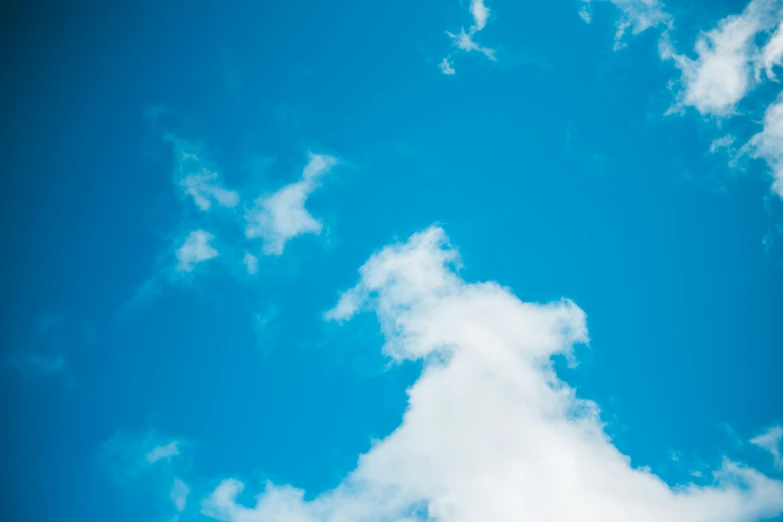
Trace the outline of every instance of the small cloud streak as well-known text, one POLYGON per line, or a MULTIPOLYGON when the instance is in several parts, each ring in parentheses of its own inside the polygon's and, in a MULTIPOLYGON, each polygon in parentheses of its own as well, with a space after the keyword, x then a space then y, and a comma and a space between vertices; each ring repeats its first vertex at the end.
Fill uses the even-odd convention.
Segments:
POLYGON ((745 522, 773 517, 783 512, 783 483, 746 466, 724 459, 705 486, 690 484, 672 487, 647 468, 634 467, 606 433, 597 404, 578 397, 575 390, 557 377, 551 358, 572 355, 574 345, 589 342, 585 312, 567 298, 546 304, 520 301, 510 290, 494 282, 467 283, 459 274, 459 256, 442 229, 434 225, 401 243, 390 245, 372 255, 360 269, 357 285, 343 293, 326 318, 345 322, 361 311, 374 313, 386 340, 383 351, 397 361, 421 361, 419 377, 407 391, 408 403, 398 427, 359 458, 356 467, 335 488, 311 497, 291 486, 268 483, 250 506, 242 503, 243 482, 226 478, 202 503, 202 514, 223 522, 273 521, 282 522, 442 521, 453 522, 484 520, 496 522, 540 521, 665 522, 745 522))
MULTIPOLYGON (((624 39, 629 32, 635 36, 653 27, 662 26, 671 27, 672 19, 665 11, 662 3, 658 0, 596 0, 611 2, 621 13, 617 21, 614 39, 614 50, 620 50, 626 46, 624 39)), ((579 11, 579 15, 588 25, 592 20, 592 12, 591 8, 593 0, 583 0, 583 5, 579 11)))
POLYGON ((188 141, 168 133, 164 140, 172 144, 175 163, 174 174, 175 182, 183 191, 187 195, 191 197, 195 206, 202 212, 211 211, 215 202, 219 207, 232 208, 239 204, 240 198, 238 193, 225 187, 218 172, 211 170, 196 152, 198 147, 188 141))
POLYGON ((439 66, 443 74, 450 75, 454 75, 456 72, 453 67, 453 63, 448 57, 444 57, 442 61, 440 62, 439 66))
POLYGON ((667 34, 663 35, 659 47, 662 60, 671 60, 681 73, 677 102, 671 111, 678 111, 686 107, 694 107, 700 114, 718 117, 727 117, 735 114, 737 105, 760 81, 762 68, 771 78, 774 65, 780 61, 783 50, 783 37, 776 34, 762 50, 755 44, 761 35, 768 34, 775 29, 783 15, 783 5, 779 1, 761 0, 752 0, 740 14, 728 16, 718 22, 716 27, 699 35, 694 48, 696 58, 677 53, 667 34))
POLYGON ((245 216, 246 223, 245 234, 248 239, 262 239, 263 243, 262 250, 264 254, 277 256, 282 254, 288 241, 303 234, 320 234, 323 227, 322 223, 311 215, 305 206, 307 199, 319 186, 321 177, 327 173, 338 163, 337 159, 331 156, 310 153, 308 162, 304 169, 300 180, 283 187, 275 193, 257 198, 253 207, 247 210, 245 216))
POLYGON ((187 500, 190 493, 190 488, 181 478, 176 478, 172 486, 170 493, 170 497, 177 511, 181 513, 185 508, 187 504, 187 500))
POLYGON ((773 178, 772 190, 783 199, 783 94, 780 94, 775 102, 768 107, 764 116, 762 130, 751 138, 742 151, 765 161, 771 169, 773 178))
POLYGON ((145 455, 145 459, 147 463, 152 464, 164 459, 170 462, 171 457, 180 455, 180 451, 179 447, 182 443, 179 441, 172 441, 164 445, 156 446, 145 455))
POLYGON ((258 257, 246 251, 243 260, 246 270, 249 275, 255 275, 258 271, 258 257))
MULTIPOLYGON (((483 0, 472 0, 469 7, 470 13, 473 19, 473 23, 467 31, 463 28, 456 34, 446 30, 446 33, 452 40, 452 45, 462 52, 467 53, 477 51, 492 61, 496 61, 495 51, 493 49, 481 46, 475 41, 474 37, 485 28, 491 12, 486 6, 483 0)), ((454 75, 456 71, 453 66, 454 58, 454 53, 449 53, 438 65, 442 73, 449 76, 454 75)))
POLYGON ((198 264, 217 257, 219 253, 210 243, 215 239, 212 234, 200 229, 190 232, 184 242, 176 252, 176 256, 178 263, 176 270, 179 272, 191 272, 198 264))

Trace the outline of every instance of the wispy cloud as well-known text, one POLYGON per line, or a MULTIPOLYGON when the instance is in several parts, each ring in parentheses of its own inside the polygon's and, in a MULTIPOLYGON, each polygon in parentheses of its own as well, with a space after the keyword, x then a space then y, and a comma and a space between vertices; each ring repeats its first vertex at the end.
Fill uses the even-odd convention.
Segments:
POLYGON ((170 461, 171 457, 180 455, 180 449, 181 441, 172 441, 162 445, 156 446, 145 455, 146 463, 153 464, 163 459, 170 461))
POLYGON ((440 62, 439 66, 442 72, 447 75, 454 75, 456 72, 454 68, 453 69, 453 64, 450 58, 444 57, 442 61, 440 62))
POLYGON ((33 352, 20 355, 15 355, 10 358, 10 362, 24 375, 49 375, 63 373, 66 369, 66 360, 64 356, 49 356, 33 352))
POLYGON ((170 517, 175 512, 173 520, 177 520, 186 507, 190 489, 187 483, 181 478, 180 473, 184 468, 182 450, 187 444, 184 440, 163 436, 154 430, 150 430, 146 434, 132 433, 120 431, 100 446, 99 455, 107 471, 112 474, 117 484, 124 491, 140 493, 147 498, 171 501, 173 508, 163 508, 161 515, 170 517))
POLYGON ((774 39, 763 49, 759 49, 756 43, 761 35, 771 33, 783 16, 783 4, 778 0, 752 0, 740 14, 728 16, 718 22, 716 27, 699 35, 694 48, 695 58, 676 53, 667 33, 661 38, 660 51, 663 60, 672 60, 681 73, 677 103, 672 110, 678 110, 684 107, 694 107, 700 114, 721 117, 735 115, 737 105, 759 81, 761 75, 753 73, 764 67, 771 75, 773 66, 780 58, 777 49, 777 43, 774 39))
POLYGON ((129 479, 135 479, 152 471, 159 462, 171 465, 173 457, 181 456, 181 449, 187 444, 182 439, 163 436, 156 431, 151 430, 143 434, 119 431, 112 437, 102 443, 99 449, 99 454, 107 470, 111 472, 119 483, 127 483, 129 479))
POLYGON ((176 270, 179 272, 191 272, 198 264, 214 258, 219 255, 218 250, 211 245, 215 237, 210 233, 199 229, 190 232, 176 252, 176 256, 178 263, 176 270))
POLYGON ((421 377, 408 390, 408 405, 399 428, 360 457, 357 467, 335 488, 306 501, 304 491, 268 483, 253 507, 240 503, 238 497, 245 484, 235 479, 224 480, 202 504, 202 514, 226 522, 261 520, 288 522, 391 520, 456 522, 477 520, 508 521, 578 520, 656 522, 745 522, 783 513, 783 484, 743 465, 724 460, 707 486, 690 485, 672 488, 647 468, 635 468, 605 434, 597 404, 578 398, 573 388, 556 377, 550 358, 572 353, 574 344, 588 342, 585 313, 569 299, 546 304, 523 302, 498 283, 468 283, 458 275, 459 257, 441 228, 431 227, 402 243, 386 247, 361 266, 358 284, 342 295, 327 318, 345 321, 364 309, 375 313, 386 337, 385 352, 398 360, 422 360, 421 377))
POLYGON ((760 55, 756 61, 757 65, 757 77, 760 76, 760 72, 763 68, 768 78, 774 80, 778 80, 774 72, 774 68, 783 65, 783 22, 780 22, 777 29, 763 48, 760 55))
POLYGON ((236 191, 226 188, 219 173, 211 169, 205 161, 201 159, 196 145, 172 134, 167 134, 164 140, 172 145, 174 157, 174 174, 175 182, 183 191, 187 195, 191 197, 196 207, 203 212, 211 210, 214 202, 220 207, 233 208, 239 204, 240 198, 236 191))
POLYGON ((303 171, 299 181, 285 186, 274 193, 257 198, 253 207, 249 208, 245 215, 246 223, 245 234, 248 239, 263 239, 262 252, 267 255, 281 255, 290 239, 305 234, 320 234, 323 226, 321 222, 310 214, 305 205, 308 198, 319 185, 321 177, 337 164, 337 159, 331 156, 310 153, 308 162, 303 171))
POLYGON ((672 21, 671 17, 665 10, 662 2, 658 0, 582 0, 583 4, 579 12, 580 17, 587 23, 592 23, 592 12, 591 7, 593 1, 612 3, 621 12, 616 24, 616 28, 614 40, 614 49, 619 50, 626 46, 624 38, 629 32, 633 35, 638 35, 651 28, 659 26, 671 26, 672 21))
POLYGON ((470 6, 469 10, 474 20, 474 28, 478 31, 483 30, 490 15, 490 11, 484 3, 484 0, 471 0, 470 6))
MULTIPOLYGON (((168 248, 157 256, 154 271, 119 311, 122 316, 138 305, 152 300, 168 285, 191 280, 190 274, 202 271, 202 265, 219 257, 221 268, 238 277, 243 273, 253 276, 259 272, 264 256, 280 256, 291 239, 306 234, 319 235, 324 224, 306 209, 307 199, 321 185, 322 177, 338 163, 337 158, 327 155, 310 153, 299 180, 283 187, 273 193, 266 193, 254 199, 228 186, 215 165, 204 151, 204 146, 170 132, 160 131, 160 114, 168 115, 163 108, 151 112, 156 131, 173 156, 172 173, 173 187, 181 197, 183 205, 174 211, 180 214, 180 220, 167 235, 168 248)), ((267 170, 270 162, 267 157, 264 164, 267 170)))
POLYGON ((783 468, 783 426, 779 425, 771 427, 763 433, 750 440, 751 443, 769 452, 773 456, 774 463, 777 468, 783 468))
POLYGON ((258 257, 254 255, 249 252, 245 252, 243 260, 244 266, 245 264, 246 272, 250 275, 255 275, 258 271, 258 257))
POLYGON ((772 190, 783 199, 783 94, 780 94, 775 102, 770 105, 766 111, 763 121, 763 127, 761 131, 752 137, 742 151, 765 161, 769 166, 772 172, 773 178, 772 190))
POLYGON ((175 478, 170 493, 170 497, 177 511, 181 513, 185 508, 187 504, 187 500, 190 493, 190 488, 181 478, 175 478))
POLYGON ((67 386, 72 387, 77 383, 68 363, 69 357, 76 351, 81 351, 95 342, 95 332, 89 324, 83 321, 72 319, 60 314, 42 313, 37 318, 34 325, 21 335, 16 347, 7 356, 7 362, 24 377, 36 377, 59 376, 64 378, 67 386))
MULTIPOLYGON (((446 30, 446 34, 451 38, 453 46, 462 52, 468 53, 476 51, 482 54, 492 61, 496 61, 495 51, 493 49, 479 45, 475 40, 475 36, 485 28, 491 12, 489 8, 485 5, 484 0, 471 0, 469 8, 470 13, 473 20, 472 24, 467 31, 462 27, 457 34, 446 30)), ((442 72, 447 75, 454 75, 456 71, 453 66, 454 62, 455 53, 453 52, 448 55, 439 63, 439 67, 442 72)))

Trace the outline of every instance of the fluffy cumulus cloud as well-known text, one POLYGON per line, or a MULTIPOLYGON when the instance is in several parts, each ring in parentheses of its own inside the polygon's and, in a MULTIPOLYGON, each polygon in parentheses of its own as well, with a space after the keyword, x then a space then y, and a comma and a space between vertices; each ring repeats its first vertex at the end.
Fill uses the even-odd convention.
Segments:
MULTIPOLYGON (((475 40, 475 36, 485 28, 491 11, 486 5, 483 0, 471 0, 469 9, 473 22, 468 30, 461 28, 458 33, 454 33, 446 31, 447 35, 451 38, 453 46, 460 51, 468 53, 473 52, 478 52, 482 54, 492 61, 496 61, 495 52, 493 49, 479 45, 475 40)), ((450 53, 439 63, 439 67, 442 72, 447 75, 453 75, 457 72, 454 68, 454 53, 450 53)))
POLYGON ((699 35, 696 41, 693 57, 677 53, 667 37, 661 40, 661 56, 665 59, 671 59, 681 72, 681 90, 676 108, 689 106, 695 108, 701 114, 722 117, 734 114, 737 105, 760 80, 762 70, 772 78, 774 66, 780 62, 783 43, 779 32, 771 35, 783 17, 783 0, 752 0, 743 11, 720 20, 716 27, 699 35), (761 49, 758 42, 767 40, 761 49))
MULTIPOLYGON (((624 36, 630 32, 633 35, 637 35, 651 28, 659 26, 671 26, 671 17, 665 11, 662 3, 658 0, 598 0, 612 3, 621 12, 616 24, 615 41, 614 46, 615 50, 625 47, 624 36)), ((583 20, 589 24, 592 20, 591 6, 593 0, 584 0, 579 13, 583 20)))
POLYGON ((178 263, 176 269, 179 272, 191 272, 198 264, 217 257, 219 253, 211 244, 214 239, 212 233, 199 229, 190 232, 180 247, 176 250, 176 256, 178 263))
POLYGON ((783 468, 783 426, 777 425, 769 428, 768 430, 752 439, 750 442, 769 452, 773 456, 774 463, 777 468, 783 468))
POLYGON ((303 490, 268 483, 252 507, 237 500, 245 485, 234 479, 225 480, 202 503, 202 514, 226 522, 303 522, 414 521, 473 522, 477 520, 507 521, 684 522, 747 522, 783 512, 783 484, 743 465, 725 460, 708 486, 685 485, 674 489, 646 469, 635 468, 613 445, 603 429, 596 404, 577 398, 574 390, 557 378, 551 363, 555 355, 569 356, 574 344, 587 342, 585 313, 568 299, 546 304, 521 302, 510 290, 493 283, 467 283, 457 273, 459 258, 442 229, 433 226, 401 244, 391 245, 373 255, 361 269, 359 283, 343 294, 326 318, 345 322, 362 310, 376 313, 386 338, 385 352, 397 360, 423 360, 422 374, 408 392, 408 406, 399 427, 360 458, 357 467, 339 486, 306 502, 303 490))
MULTIPOLYGON (((318 186, 323 175, 337 164, 337 159, 331 156, 311 153, 299 181, 285 186, 273 194, 263 195, 256 200, 252 208, 248 209, 245 216, 246 221, 245 234, 248 239, 263 239, 263 252, 267 255, 279 255, 283 253, 286 244, 290 239, 305 234, 320 234, 323 224, 311 215, 305 206, 307 199, 318 186)), ((249 272, 254 265, 252 260, 247 266, 249 272)))

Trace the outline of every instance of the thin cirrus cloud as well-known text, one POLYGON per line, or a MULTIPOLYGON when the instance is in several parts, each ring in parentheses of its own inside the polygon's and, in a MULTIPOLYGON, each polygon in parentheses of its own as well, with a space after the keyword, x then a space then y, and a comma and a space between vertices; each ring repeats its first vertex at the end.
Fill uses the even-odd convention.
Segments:
MULTIPOLYGON (((669 27, 672 22, 670 15, 665 10, 662 3, 658 0, 597 0, 613 4, 621 13, 616 23, 614 49, 619 50, 626 46, 624 39, 626 34, 638 35, 651 28, 663 25, 669 27)), ((587 24, 592 22, 592 0, 583 0, 583 6, 578 13, 587 24)))
POLYGON ((527 303, 496 283, 467 283, 456 273, 460 258, 441 228, 432 227, 399 244, 388 246, 371 257, 360 269, 359 283, 342 295, 326 319, 345 322, 362 310, 375 312, 387 341, 383 350, 396 360, 421 360, 424 370, 408 392, 408 405, 399 427, 360 458, 357 467, 335 488, 306 501, 303 490, 268 483, 252 507, 237 499, 245 485, 236 479, 225 479, 202 503, 202 514, 224 522, 274 521, 278 522, 441 521, 445 522, 585 520, 607 522, 715 522, 745 522, 783 513, 783 483, 744 465, 724 459, 707 486, 688 485, 673 488, 647 469, 633 467, 628 457, 621 454, 604 431, 596 404, 576 397, 575 390, 556 376, 551 357, 570 354, 574 344, 588 342, 585 313, 569 299, 547 304, 527 303))
MULTIPOLYGON (((484 2, 484 0, 471 0, 469 11, 473 20, 472 26, 466 31, 463 27, 456 34, 446 30, 447 35, 451 38, 453 46, 462 52, 468 53, 473 52, 479 52, 492 61, 496 61, 495 50, 480 45, 475 41, 474 37, 485 28, 491 12, 484 2)), ((453 52, 442 59, 439 65, 441 72, 447 75, 453 75, 457 72, 454 67, 454 61, 455 53, 453 52)))
MULTIPOLYGON (((702 116, 724 120, 741 116, 738 106, 757 87, 767 81, 778 82, 776 69, 783 65, 783 0, 750 0, 742 11, 719 20, 712 28, 697 35, 693 51, 690 55, 678 52, 672 41, 673 21, 658 0, 605 0, 615 5, 624 12, 618 24, 617 37, 621 38, 628 27, 634 34, 655 26, 664 27, 658 45, 660 59, 673 63, 679 73, 679 79, 671 84, 676 100, 666 114, 683 112, 687 108, 692 108, 702 116)), ((731 157, 730 166, 735 166, 740 158, 749 157, 764 160, 769 167, 773 178, 772 191, 783 199, 783 95, 779 95, 766 108, 761 127, 744 145, 735 149, 732 145, 738 138, 732 135, 720 137, 711 143, 710 152, 727 149, 731 157)), ((583 0, 585 4, 580 14, 587 21, 591 21, 590 0, 583 0)))
POLYGON ((171 134, 167 134, 164 140, 172 144, 175 163, 174 171, 176 184, 180 187, 185 194, 191 197, 195 206, 202 211, 210 211, 215 203, 220 207, 231 208, 236 207, 240 201, 239 195, 236 191, 226 188, 219 173, 213 170, 200 158, 195 145, 181 138, 171 134))
POLYGON ((139 286, 134 295, 120 310, 124 313, 141 303, 147 302, 159 295, 164 285, 182 280, 184 276, 197 272, 202 265, 219 257, 223 260, 222 267, 244 266, 244 271, 251 276, 258 273, 262 255, 280 256, 291 238, 307 234, 319 235, 324 225, 309 213, 305 206, 307 199, 321 184, 321 178, 339 162, 337 158, 328 155, 309 153, 309 160, 299 181, 285 186, 273 194, 262 195, 249 206, 244 206, 244 214, 235 211, 244 198, 238 191, 228 188, 215 168, 205 159, 200 147, 189 141, 172 134, 165 134, 164 141, 171 145, 174 160, 173 171, 174 186, 190 200, 184 210, 192 204, 197 210, 196 214, 185 212, 178 229, 189 231, 184 235, 176 235, 155 273, 139 286), (259 239, 263 241, 260 249, 254 242, 259 239))
POLYGON ((767 108, 763 121, 763 127, 761 131, 752 137, 743 150, 752 156, 764 160, 771 167, 773 178, 772 190, 783 199, 783 94, 780 94, 775 102, 767 108))
POLYGON ((771 427, 763 433, 750 440, 751 443, 769 452, 773 458, 774 465, 781 470, 783 467, 783 426, 779 425, 771 427))
POLYGON ((184 273, 191 272, 199 264, 210 260, 217 257, 219 254, 218 250, 212 245, 214 238, 213 234, 201 229, 198 229, 190 232, 181 245, 176 251, 177 264, 176 268, 177 272, 184 273))
POLYGON ((171 457, 180 455, 180 449, 181 441, 172 441, 165 444, 156 446, 148 452, 146 453, 145 457, 146 463, 153 464, 161 460, 170 461, 171 457))
POLYGON ((255 275, 258 271, 258 257, 254 255, 249 252, 245 252, 244 259, 243 257, 243 262, 245 266, 246 272, 250 275, 255 275))
POLYGON ((179 520, 179 515, 185 510, 191 487, 180 477, 182 454, 182 447, 187 444, 181 440, 163 437, 153 429, 144 435, 120 431, 101 445, 99 453, 108 471, 113 474, 117 485, 125 489, 136 489, 147 494, 157 495, 161 488, 168 488, 168 499, 173 505, 174 516, 168 509, 169 520, 175 521, 179 520))
MULTIPOLYGON (((321 178, 339 162, 336 157, 310 153, 308 162, 303 171, 299 181, 286 185, 274 193, 260 196, 251 208, 247 209, 245 216, 246 223, 245 234, 248 239, 262 239, 262 250, 263 254, 277 256, 282 254, 288 241, 304 234, 320 234, 324 225, 304 207, 308 198, 320 185, 321 178)), ((249 272, 257 269, 256 264, 252 259, 246 256, 245 263, 249 272)))

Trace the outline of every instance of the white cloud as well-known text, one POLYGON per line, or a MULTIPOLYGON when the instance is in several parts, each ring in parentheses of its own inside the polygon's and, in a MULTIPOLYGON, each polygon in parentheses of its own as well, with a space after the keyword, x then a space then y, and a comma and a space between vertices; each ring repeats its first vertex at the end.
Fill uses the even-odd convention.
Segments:
POLYGON ((783 457, 781 444, 783 441, 783 426, 778 425, 769 428, 767 431, 753 438, 750 442, 769 452, 773 457, 775 466, 778 468, 783 468, 783 457))
POLYGON ((584 22, 588 24, 592 23, 592 15, 588 4, 583 6, 582 7, 579 11, 578 13, 580 17, 584 22))
POLYGON ((197 264, 217 257, 219 253, 211 244, 214 238, 212 234, 200 229, 190 232, 184 242, 176 252, 178 263, 176 270, 180 272, 191 272, 197 264))
POLYGON ((696 58, 677 54, 666 36, 661 41, 660 50, 662 59, 672 59, 682 74, 681 81, 682 89, 675 109, 687 106, 693 107, 701 114, 723 117, 734 114, 736 106, 755 85, 757 80, 753 72, 763 65, 769 73, 777 59, 777 42, 773 39, 763 51, 759 50, 756 44, 759 35, 773 30, 783 14, 783 3, 779 0, 752 0, 741 14, 728 16, 720 21, 715 28, 699 35, 695 45, 696 58))
POLYGON ((66 359, 62 356, 50 356, 38 353, 26 353, 25 355, 9 357, 10 362, 25 376, 32 375, 51 375, 65 372, 66 366, 66 359))
POLYGON ((309 233, 318 235, 322 229, 322 223, 311 215, 305 207, 306 200, 318 186, 321 177, 337 164, 337 159, 330 156, 310 153, 308 162, 299 181, 285 186, 273 194, 260 197, 255 201, 255 206, 247 211, 245 217, 247 222, 245 230, 246 237, 250 239, 259 238, 263 239, 263 252, 268 255, 279 255, 283 253, 286 243, 292 238, 309 233))
POLYGON ((783 198, 783 94, 780 94, 775 102, 770 105, 766 111, 764 118, 762 131, 752 137, 742 150, 757 158, 765 160, 772 170, 773 178, 773 191, 783 198))
POLYGON ((179 441, 172 441, 162 445, 156 446, 144 455, 147 463, 152 464, 164 459, 170 462, 171 457, 180 455, 179 447, 182 443, 179 441))
POLYGON ((722 150, 731 149, 732 145, 736 142, 736 137, 732 135, 726 135, 719 138, 714 139, 711 144, 709 150, 710 154, 715 154, 722 150))
MULTIPOLYGON (((651 28, 663 25, 671 26, 671 17, 666 12, 662 3, 658 0, 597 0, 601 1, 610 1, 621 13, 616 23, 614 50, 619 50, 625 46, 623 39, 629 31, 632 35, 637 35, 651 28)), ((593 20, 590 7, 592 0, 582 0, 584 4, 579 12, 580 17, 588 24, 593 20)))
POLYGON ((172 143, 175 160, 175 182, 182 188, 183 192, 192 198, 197 208, 202 211, 209 211, 212 207, 213 202, 222 207, 231 208, 236 207, 239 203, 240 198, 238 193, 225 187, 219 174, 207 167, 205 163, 196 153, 197 147, 189 142, 170 134, 165 137, 166 141, 172 143))
POLYGON ((220 184, 218 174, 205 169, 201 171, 190 173, 181 180, 180 183, 186 193, 192 197, 196 205, 200 210, 205 211, 210 210, 213 200, 221 206, 229 208, 235 207, 239 202, 239 196, 237 192, 226 189, 220 184))
MULTIPOLYGON (((496 61, 495 50, 480 45, 475 41, 474 37, 485 28, 491 11, 486 6, 483 0, 471 0, 469 10, 473 19, 473 23, 467 31, 463 28, 456 34, 446 30, 447 35, 452 39, 452 45, 461 51, 467 53, 476 51, 482 54, 492 61, 496 61)), ((454 75, 456 71, 453 66, 454 53, 450 53, 439 63, 439 67, 442 73, 448 75, 454 75)))
POLYGON ((483 30, 485 26, 490 13, 490 11, 485 5, 483 0, 471 0, 470 7, 470 12, 474 19, 474 26, 477 31, 483 30))
POLYGON ((247 273, 251 275, 255 275, 258 270, 258 257, 246 251, 243 260, 247 273))
POLYGON ((185 508, 187 504, 187 499, 190 493, 190 488, 184 481, 179 478, 175 478, 175 479, 170 492, 170 497, 178 512, 182 512, 185 508))
POLYGON ((783 22, 781 22, 776 30, 762 50, 758 60, 757 71, 757 77, 760 75, 758 71, 763 67, 769 79, 776 80, 776 76, 774 73, 774 67, 783 65, 783 22))
POLYGON ((447 34, 452 38, 454 46, 465 52, 477 51, 483 54, 489 59, 493 61, 496 61, 494 49, 483 47, 478 44, 472 39, 476 31, 472 28, 470 32, 465 32, 463 28, 459 34, 454 34, 447 31, 447 34))
POLYGON ((710 486, 687 485, 673 489, 647 469, 636 468, 614 446, 603 429, 596 404, 577 398, 574 390, 555 376, 551 357, 570 354, 574 344, 588 341, 584 312, 569 300, 545 304, 522 302, 507 289, 493 283, 467 283, 457 274, 458 256, 441 229, 434 226, 400 244, 385 247, 361 267, 359 284, 344 294, 326 317, 345 321, 362 309, 376 312, 386 338, 385 352, 398 360, 422 360, 423 372, 408 392, 408 406, 399 427, 360 458, 356 469, 336 488, 305 502, 302 490, 268 484, 253 508, 237 503, 244 484, 234 479, 224 481, 202 504, 202 514, 227 522, 347 522, 372 521, 511 522, 579 521, 586 522, 747 522, 783 512, 783 484, 742 465, 724 461, 710 486))
POLYGON ((111 438, 103 442, 99 452, 107 469, 113 473, 116 480, 122 484, 127 484, 128 479, 137 479, 143 477, 154 479, 163 478, 165 483, 171 480, 169 474, 174 463, 173 457, 181 456, 181 450, 187 443, 180 439, 162 436, 153 430, 145 434, 135 434, 122 431, 118 432, 111 438))
POLYGON ((456 72, 453 67, 453 63, 448 57, 444 57, 442 61, 440 62, 439 66, 442 72, 447 75, 452 75, 456 72))

